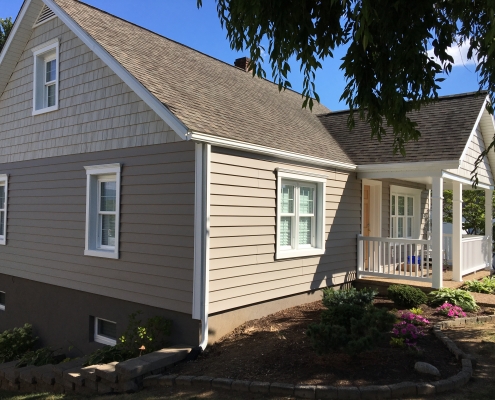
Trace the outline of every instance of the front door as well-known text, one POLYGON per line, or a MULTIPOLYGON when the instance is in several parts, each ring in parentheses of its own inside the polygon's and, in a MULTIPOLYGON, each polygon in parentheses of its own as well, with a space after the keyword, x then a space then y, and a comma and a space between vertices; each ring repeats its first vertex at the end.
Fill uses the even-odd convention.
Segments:
MULTIPOLYGON (((363 192, 363 236, 369 237, 371 232, 370 221, 370 185, 364 185, 363 192)), ((368 266, 369 260, 369 242, 365 241, 364 244, 364 266, 365 270, 368 270, 369 264, 368 266)))

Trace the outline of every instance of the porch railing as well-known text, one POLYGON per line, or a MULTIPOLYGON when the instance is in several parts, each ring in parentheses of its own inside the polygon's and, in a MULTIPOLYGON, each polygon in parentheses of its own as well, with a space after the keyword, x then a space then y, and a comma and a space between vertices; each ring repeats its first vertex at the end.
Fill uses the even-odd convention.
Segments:
MULTIPOLYGON (((461 262, 461 276, 483 269, 484 269, 487 264, 489 265, 491 261, 491 253, 486 249, 490 249, 489 244, 489 240, 486 236, 470 235, 463 235, 462 240, 462 254, 463 254, 461 262)), ((444 261, 448 264, 452 264, 453 257, 452 254, 453 250, 452 243, 452 234, 443 234, 443 243, 444 261)))
POLYGON ((415 280, 431 282, 431 240, 411 239, 372 237, 358 235, 358 277, 369 276, 378 276, 409 280, 415 280))

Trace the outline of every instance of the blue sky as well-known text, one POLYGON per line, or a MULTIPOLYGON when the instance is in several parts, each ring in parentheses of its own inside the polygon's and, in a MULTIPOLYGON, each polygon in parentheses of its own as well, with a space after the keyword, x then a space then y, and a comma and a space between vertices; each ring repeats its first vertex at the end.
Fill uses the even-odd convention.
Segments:
MULTIPOLYGON (((224 31, 221 27, 216 12, 215 2, 211 0, 203 0, 203 8, 197 9, 195 0, 85 0, 85 2, 120 17, 228 63, 232 63, 236 58, 248 55, 248 52, 240 53, 231 50, 224 31)), ((322 103, 332 110, 339 110, 347 108, 339 99, 345 85, 343 74, 339 69, 340 59, 343 55, 343 50, 337 50, 334 59, 328 59, 323 64, 323 69, 317 72, 316 89, 320 96, 322 103)), ((478 89, 477 79, 474 65, 463 65, 462 61, 465 57, 465 49, 452 49, 453 56, 460 61, 459 66, 454 67, 453 72, 442 84, 441 95, 448 95, 458 93, 474 91, 478 89)), ((10 16, 15 18, 24 0, 0 0, 0 17, 4 18, 10 16)), ((302 76, 298 73, 299 67, 294 61, 291 65, 292 73, 289 80, 296 91, 302 91, 302 76)), ((265 70, 269 76, 269 66, 267 62, 265 70)))

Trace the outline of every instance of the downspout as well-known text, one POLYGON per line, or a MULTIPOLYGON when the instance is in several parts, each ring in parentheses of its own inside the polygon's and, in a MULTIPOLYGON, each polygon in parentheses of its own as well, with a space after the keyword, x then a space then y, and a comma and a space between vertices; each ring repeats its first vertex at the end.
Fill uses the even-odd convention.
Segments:
POLYGON ((193 319, 199 319, 201 324, 200 341, 199 345, 203 351, 206 349, 208 342, 208 316, 209 294, 209 258, 210 236, 210 163, 211 145, 203 143, 195 143, 196 149, 195 160, 196 164, 195 171, 195 234, 193 300, 193 310, 192 315, 193 319))

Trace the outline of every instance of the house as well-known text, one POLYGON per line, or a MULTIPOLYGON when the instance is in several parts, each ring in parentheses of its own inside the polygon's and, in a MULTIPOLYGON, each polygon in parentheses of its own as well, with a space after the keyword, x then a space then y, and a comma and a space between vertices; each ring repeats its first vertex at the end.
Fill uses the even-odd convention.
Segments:
MULTIPOLYGON (((380 143, 370 141, 368 127, 359 122, 351 134, 346 127, 347 114, 316 105, 312 112, 301 108, 301 95, 289 90, 279 93, 276 85, 247 73, 245 59, 231 66, 76 0, 26 0, 0 57, 0 200, 0 330, 31 322, 45 345, 56 347, 74 346, 86 353, 104 344, 114 344, 127 325, 127 315, 140 309, 145 317, 161 315, 174 321, 172 341, 204 346, 245 321, 294 305, 320 299, 319 288, 349 284, 359 275, 402 276, 442 285, 442 188, 453 187, 455 199, 453 262, 457 280, 468 270, 485 268, 489 237, 462 238, 460 231, 462 190, 471 189, 470 174, 475 158, 495 134, 492 117, 485 111, 486 95, 467 94, 443 98, 414 115, 424 136, 409 145, 406 158, 393 155, 389 137, 380 143)), ((494 157, 491 153, 480 168, 480 187, 492 195, 494 157)))

